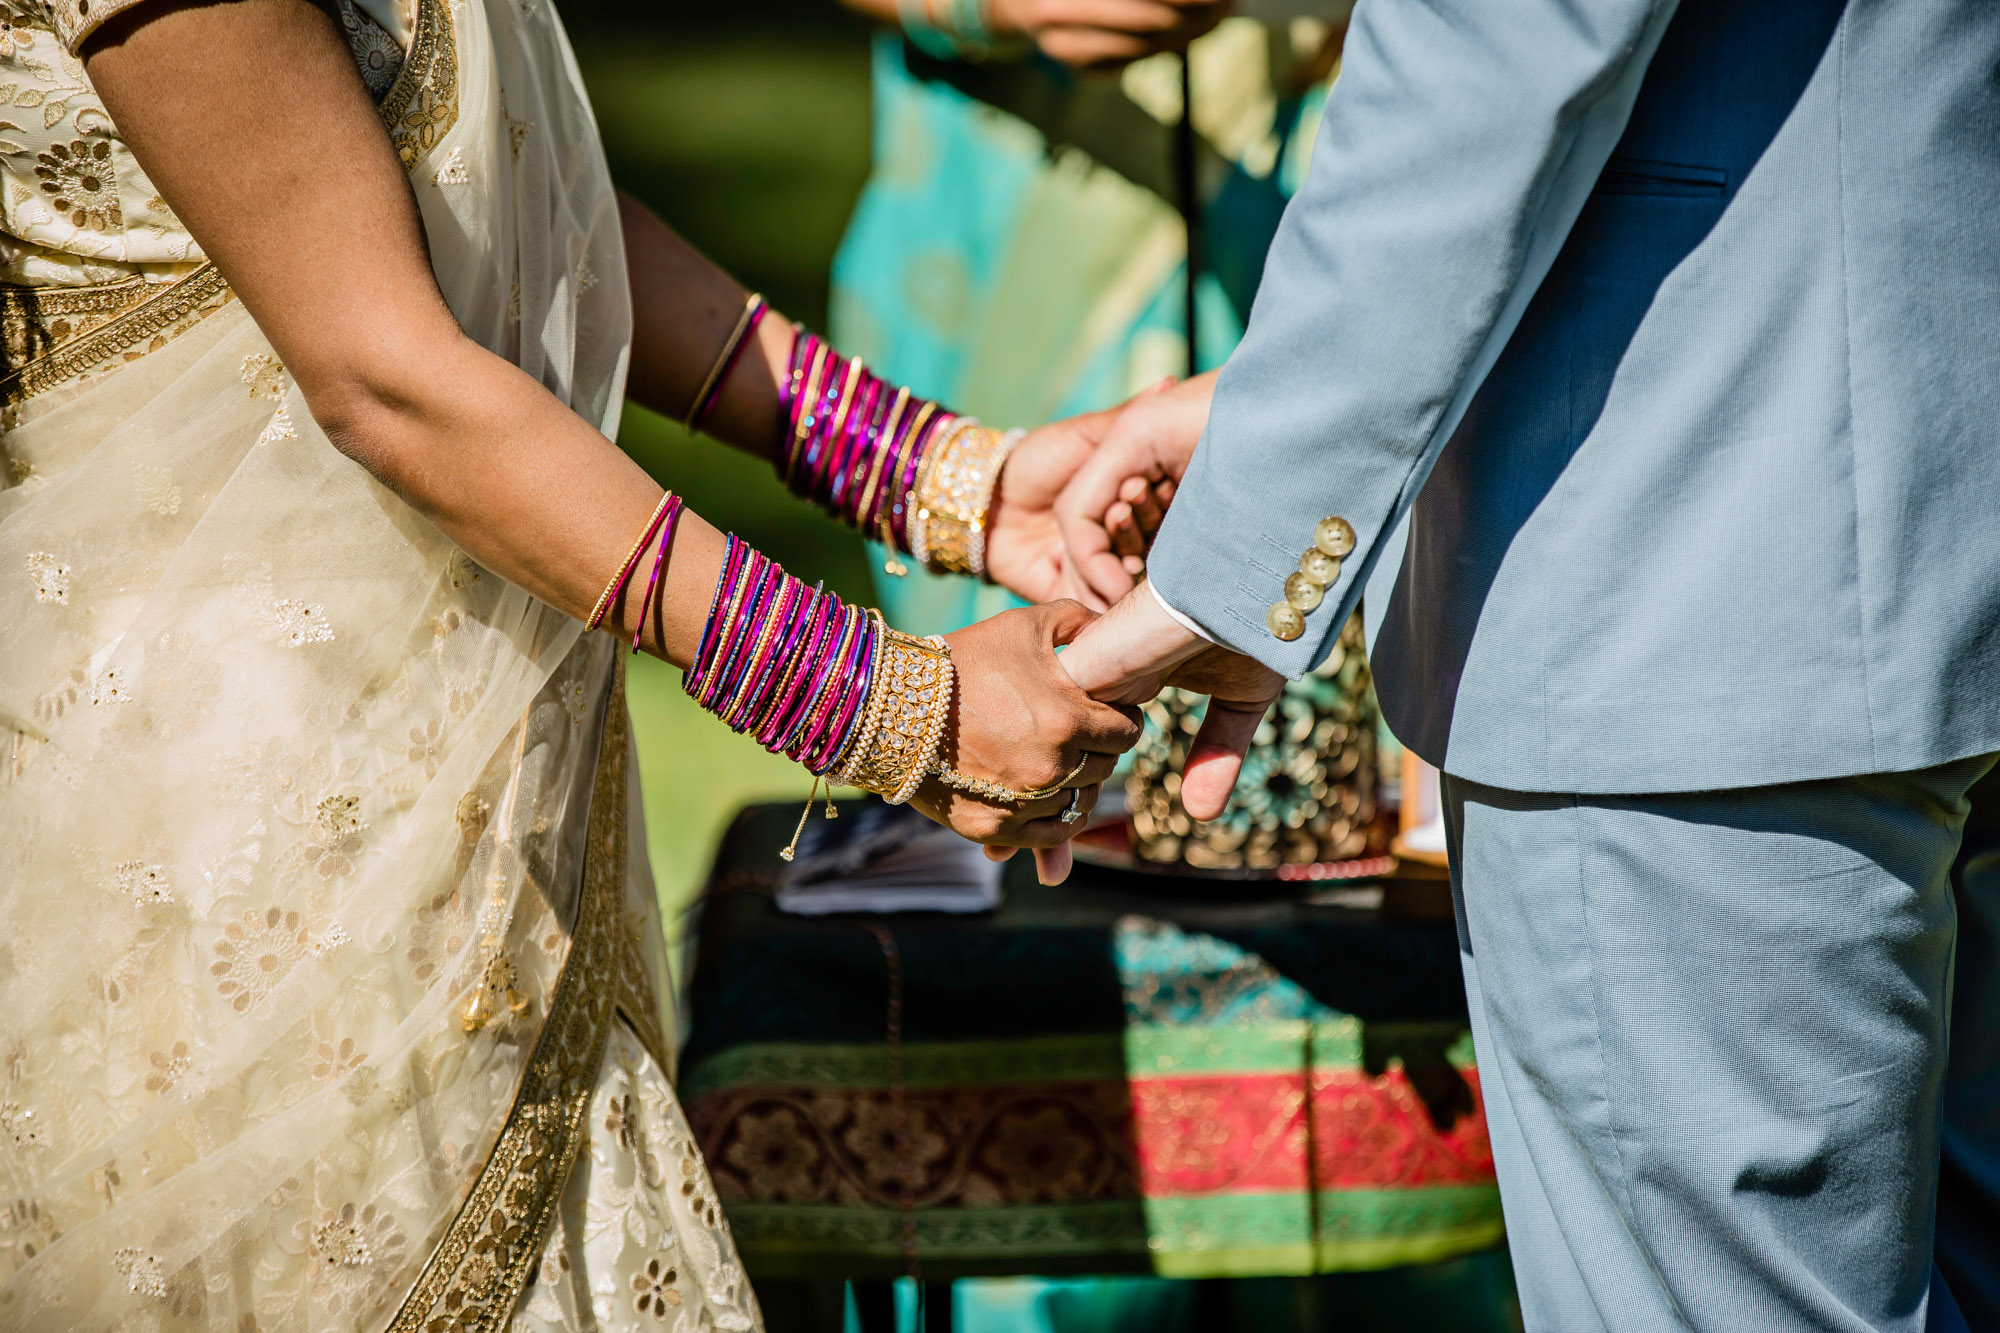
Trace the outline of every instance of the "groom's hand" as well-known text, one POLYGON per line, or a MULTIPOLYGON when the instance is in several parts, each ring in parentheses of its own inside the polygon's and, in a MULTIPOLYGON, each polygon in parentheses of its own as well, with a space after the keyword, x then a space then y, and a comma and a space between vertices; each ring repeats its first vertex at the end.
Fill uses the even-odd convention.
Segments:
MULTIPOLYGON (((1055 648, 1070 641, 1094 616, 1072 601, 1008 611, 948 636, 958 681, 956 703, 942 749, 943 761, 960 773, 1022 792, 1063 784, 1056 794, 1023 804, 990 801, 950 788, 935 778, 926 782, 913 801, 921 811, 971 840, 999 847, 1060 848, 1080 824, 1062 821, 1065 811, 1089 812, 1120 754, 1137 742, 1141 729, 1136 708, 1094 700, 1075 684, 1059 662, 1055 648)), ((1058 883, 1068 866, 1067 856, 1041 860, 1044 881, 1058 883)))
POLYGON ((1100 610, 1131 591, 1144 567, 1142 557, 1178 479, 1184 474, 1207 420, 1216 375, 1212 372, 1138 395, 1117 412, 1094 452, 1079 465, 1053 506, 1064 549, 1064 594, 1100 610))
POLYGON ((1257 727, 1282 688, 1283 678, 1256 660, 1216 646, 1190 632, 1166 613, 1148 587, 1140 586, 1080 632, 1059 659, 1076 683, 1094 698, 1123 705, 1139 704, 1170 685, 1209 695, 1211 700, 1181 776, 1181 800, 1189 815, 1198 820, 1221 816, 1257 727))

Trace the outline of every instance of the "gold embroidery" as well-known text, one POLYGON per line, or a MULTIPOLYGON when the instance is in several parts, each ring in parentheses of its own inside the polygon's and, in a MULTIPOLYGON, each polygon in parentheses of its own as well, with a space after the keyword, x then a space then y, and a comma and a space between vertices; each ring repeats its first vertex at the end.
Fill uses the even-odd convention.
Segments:
POLYGON ((57 339, 54 324, 45 325, 46 335, 25 335, 27 347, 45 346, 49 349, 22 362, 0 378, 0 401, 11 405, 57 387, 108 362, 134 360, 165 345, 234 298, 215 266, 205 263, 178 281, 162 287, 136 278, 70 293, 47 289, 0 289, 0 330, 8 331, 9 363, 14 364, 10 302, 24 311, 48 315, 65 306, 94 314, 93 302, 109 302, 137 295, 136 303, 128 299, 109 318, 97 321, 89 329, 57 339))
POLYGON ((163 1298, 168 1294, 165 1270, 161 1259, 136 1247, 123 1247, 113 1254, 113 1265, 125 1280, 133 1293, 163 1298))
POLYGON ((146 300, 148 296, 171 284, 137 275, 108 283, 79 287, 37 287, 8 283, 0 284, 0 340, 7 366, 22 366, 71 338, 86 333, 146 300))
POLYGON ((37 155, 34 173, 41 183, 40 188, 59 213, 66 215, 73 226, 102 232, 119 230, 123 224, 122 210, 118 197, 110 141, 102 139, 77 139, 68 143, 56 142, 37 155))
POLYGON ((282 363, 269 353, 255 353, 245 357, 240 368, 240 377, 252 399, 263 398, 281 402, 286 388, 285 369, 282 363))
POLYGON ((35 585, 37 602, 47 604, 67 605, 71 569, 50 552, 32 552, 26 556, 26 566, 28 574, 35 585))
POLYGON ((457 121, 459 92, 455 37, 448 0, 418 0, 411 42, 401 70, 380 105, 380 113, 406 171, 410 171, 457 121))
POLYGON ((543 1242, 579 1149, 617 1003, 612 987, 604 983, 616 968, 627 849, 626 759, 628 726, 624 701, 624 662, 616 662, 587 822, 585 865, 568 955, 556 982, 544 1025, 496 1144, 469 1196, 427 1262, 386 1333, 419 1333, 448 1328, 457 1333, 492 1333, 506 1325, 540 1260, 543 1242))
POLYGON ((135 461, 132 470, 135 498, 142 509, 163 517, 178 515, 182 501, 182 495, 170 470, 135 461))
POLYGON ((241 1014, 272 990, 306 951, 306 929, 298 913, 273 906, 260 913, 253 909, 245 913, 240 922, 231 922, 213 947, 216 960, 209 969, 217 980, 217 993, 241 1014))
POLYGON ((286 409, 280 405, 255 442, 259 445, 268 445, 284 440, 298 438, 298 433, 286 409))
POLYGON ((470 174, 463 159, 462 148, 454 147, 434 175, 434 183, 440 186, 464 185, 470 183, 470 174))
POLYGON ((292 647, 302 647, 310 644, 332 642, 336 636, 326 618, 323 607, 296 599, 285 599, 272 606, 269 621, 269 632, 271 637, 292 647))
POLYGON ((112 870, 113 883, 118 891, 131 899, 135 907, 173 902, 170 877, 165 867, 157 864, 148 864, 140 860, 130 860, 115 865, 112 870))

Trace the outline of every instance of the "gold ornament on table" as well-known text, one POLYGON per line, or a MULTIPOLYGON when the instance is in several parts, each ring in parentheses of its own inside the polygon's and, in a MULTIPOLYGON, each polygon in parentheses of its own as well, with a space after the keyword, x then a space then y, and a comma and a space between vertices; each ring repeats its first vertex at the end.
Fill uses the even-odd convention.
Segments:
POLYGON ((1251 872, 1380 856, 1386 849, 1386 834, 1377 821, 1377 711, 1358 613, 1348 621, 1326 663, 1302 680, 1290 682, 1256 734, 1241 776, 1222 816, 1209 822, 1191 820, 1180 801, 1180 776, 1206 704, 1201 696, 1170 689, 1144 708, 1146 724, 1126 787, 1133 851, 1141 861, 1218 872, 1251 872))

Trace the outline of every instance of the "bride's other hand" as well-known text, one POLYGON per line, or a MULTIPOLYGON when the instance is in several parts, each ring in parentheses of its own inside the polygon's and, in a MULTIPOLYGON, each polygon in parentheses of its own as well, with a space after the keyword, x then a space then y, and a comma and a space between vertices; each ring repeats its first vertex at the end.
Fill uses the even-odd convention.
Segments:
POLYGON ((957 698, 940 753, 945 763, 963 775, 1024 792, 1064 783, 1056 794, 1024 804, 994 802, 948 787, 936 777, 926 782, 912 802, 927 815, 973 841, 1010 847, 1053 848, 1065 842, 1077 826, 1060 818, 1067 810, 1089 811, 1118 759, 1141 735, 1137 710, 1098 702, 1079 689, 1059 661, 1055 649, 1073 638, 1095 617, 1074 602, 1057 603, 1008 611, 948 636, 957 677, 957 698))
POLYGON ((1027 602, 1045 603, 1066 595, 1067 579, 1063 538, 1055 510, 1056 499, 1102 443, 1119 409, 1058 420, 1029 432, 1014 450, 1001 473, 987 517, 986 558, 988 576, 1027 602))
POLYGON ((1061 593, 1100 611, 1132 590, 1143 571, 1143 555, 1205 428, 1216 374, 1210 373, 1136 396, 1117 413, 1098 446, 1078 468, 1054 503, 1055 519, 1061 534, 1064 583, 1061 593))

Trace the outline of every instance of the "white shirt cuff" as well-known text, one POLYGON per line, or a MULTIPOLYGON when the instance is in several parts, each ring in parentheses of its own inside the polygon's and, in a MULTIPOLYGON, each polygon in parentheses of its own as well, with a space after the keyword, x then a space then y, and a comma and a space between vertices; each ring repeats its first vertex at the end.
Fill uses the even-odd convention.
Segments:
POLYGON ((1192 619, 1171 605, 1149 579, 1146 586, 1161 609, 1175 622, 1204 641, 1214 644, 1219 643, 1215 638, 1192 619))

